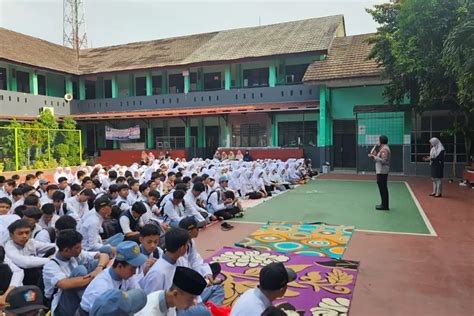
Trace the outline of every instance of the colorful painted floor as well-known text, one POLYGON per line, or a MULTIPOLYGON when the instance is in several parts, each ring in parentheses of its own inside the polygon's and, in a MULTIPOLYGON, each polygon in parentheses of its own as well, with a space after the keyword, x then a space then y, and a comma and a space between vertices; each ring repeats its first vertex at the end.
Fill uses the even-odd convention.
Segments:
MULTIPOLYGON (((392 180, 407 181, 416 198, 437 235, 433 236, 425 222, 409 192, 403 182, 390 184, 393 213, 383 214, 388 220, 372 220, 380 214, 371 208, 377 203, 377 192, 373 177, 329 174, 319 178, 314 185, 310 184, 298 188, 299 201, 290 213, 295 216, 295 210, 302 210, 298 215, 299 220, 309 218, 315 221, 323 221, 331 223, 337 220, 336 224, 354 224, 368 230, 379 230, 385 233, 355 230, 343 259, 360 261, 359 271, 350 309, 350 316, 392 315, 474 315, 474 252, 472 251, 474 242, 474 190, 445 182, 443 199, 435 199, 428 196, 431 191, 431 183, 428 178, 408 177, 392 177, 392 180), (340 205, 345 200, 352 198, 350 206, 358 212, 362 209, 361 204, 371 206, 364 220, 347 212, 334 213, 331 202, 309 203, 309 199, 325 200, 322 187, 330 188, 335 184, 345 185, 353 190, 365 190, 365 194, 338 195, 332 201, 340 205), (327 217, 322 220, 315 219, 309 210, 315 208, 327 217), (401 205, 408 205, 411 211, 407 212, 401 205), (370 182, 353 182, 353 180, 365 180, 370 182), (403 217, 395 212, 405 212, 403 217), (402 233, 387 233, 389 231, 402 233), (416 220, 416 224, 409 223, 416 220)), ((274 218, 265 218, 258 213, 268 206, 285 203, 285 194, 267 201, 255 207, 255 215, 250 208, 242 222, 234 222, 235 229, 225 232, 221 231, 219 225, 215 225, 202 231, 197 241, 198 248, 204 257, 209 257, 224 246, 230 246, 257 230, 261 225, 247 222, 265 222, 270 219, 281 220, 279 211, 272 212, 274 218)), ((293 215, 291 221, 298 220, 293 215)))

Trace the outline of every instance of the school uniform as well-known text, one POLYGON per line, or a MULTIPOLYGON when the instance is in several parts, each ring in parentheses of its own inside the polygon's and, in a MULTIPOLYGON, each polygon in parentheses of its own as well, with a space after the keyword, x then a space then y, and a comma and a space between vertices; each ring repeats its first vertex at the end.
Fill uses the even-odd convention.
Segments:
POLYGON ((59 191, 64 193, 65 195, 65 199, 67 199, 71 197, 71 189, 68 185, 65 189, 59 189, 59 191))
POLYGON ((19 287, 23 285, 24 271, 12 262, 10 258, 6 257, 5 258, 4 263, 7 264, 10 269, 12 273, 12 275, 9 286, 19 287))
POLYGON ((127 280, 124 280, 119 277, 111 266, 97 275, 91 283, 87 287, 83 295, 81 300, 80 307, 85 312, 89 313, 96 299, 100 297, 105 291, 112 289, 118 289, 122 291, 128 291, 134 289, 140 288, 139 284, 136 281, 133 277, 127 280))
POLYGON ((184 217, 185 217, 185 209, 182 203, 180 203, 177 205, 173 204, 171 199, 167 201, 166 201, 163 207, 164 217, 164 221, 170 225, 170 226, 174 227, 178 226, 180 220, 184 217))
POLYGON ((83 237, 82 244, 83 249, 90 251, 98 251, 103 245, 100 235, 103 231, 102 225, 104 220, 102 216, 93 209, 85 215, 83 219, 80 231, 83 237))
POLYGON ((127 200, 129 205, 133 205, 135 202, 140 201, 140 192, 134 192, 133 190, 129 190, 129 195, 128 193, 127 200))
POLYGON ((79 219, 83 218, 86 213, 88 213, 89 209, 89 205, 88 205, 87 201, 83 202, 80 202, 78 196, 73 196, 66 200, 67 205, 69 210, 70 210, 75 213, 76 213, 76 217, 81 218, 79 219))
POLYGON ((155 205, 150 205, 147 200, 143 200, 143 204, 144 204, 147 210, 148 211, 141 216, 143 223, 148 224, 152 218, 157 219, 158 219, 158 216, 154 215, 156 214, 154 213, 158 211, 158 207, 155 205))
POLYGON ((40 198, 40 204, 43 205, 50 203, 54 203, 53 202, 52 198, 51 198, 46 194, 44 195, 40 198))
POLYGON ((23 205, 24 203, 24 198, 22 198, 18 200, 13 202, 13 203, 10 209, 10 212, 13 213, 15 209, 19 206, 23 205))
POLYGON ((55 214, 53 214, 53 216, 51 220, 47 223, 45 223, 43 216, 40 219, 38 223, 39 226, 44 229, 45 228, 49 227, 53 227, 54 229, 56 221, 59 219, 59 216, 55 214))
POLYGON ((120 232, 124 234, 125 235, 132 232, 136 232, 140 230, 140 228, 144 226, 144 223, 141 216, 137 219, 133 217, 131 209, 127 210, 122 213, 119 219, 119 227, 118 232, 120 232))
POLYGON ((115 205, 117 205, 122 211, 126 211, 131 209, 131 203, 130 205, 128 199, 124 198, 120 196, 118 196, 118 198, 116 200, 115 205))
POLYGON ((212 215, 207 212, 207 210, 202 208, 197 205, 197 197, 195 197, 192 191, 193 190, 188 190, 184 197, 185 215, 188 216, 192 216, 196 218, 197 222, 205 222, 207 218, 211 216, 212 215), (206 215, 206 218, 203 216, 206 215))
POLYGON ((79 306, 84 289, 85 288, 77 288, 64 290, 57 288, 57 283, 62 280, 74 277, 84 276, 93 271, 98 262, 95 258, 97 253, 92 252, 82 251, 78 257, 69 258, 69 259, 63 257, 58 253, 45 264, 43 270, 44 289, 45 297, 52 301, 51 306, 52 315, 73 315, 79 306))
POLYGON ((156 291, 151 293, 147 295, 147 303, 145 307, 137 313, 135 313, 135 316, 151 316, 149 315, 158 316, 176 316, 176 307, 168 307, 166 303, 165 294, 166 290, 156 291))
POLYGON ((249 289, 238 298, 231 311, 231 316, 240 316, 257 315, 261 315, 265 309, 272 305, 271 301, 265 296, 259 288, 249 289))
POLYGON ((149 270, 145 277, 140 280, 140 286, 142 287, 146 294, 149 294, 156 291, 169 289, 172 285, 173 276, 174 276, 178 263, 171 260, 165 253, 161 256, 149 270))
POLYGON ((207 275, 211 275, 213 274, 210 267, 208 263, 204 262, 203 258, 201 256, 197 251, 195 240, 191 240, 189 244, 188 250, 184 256, 180 258, 181 265, 192 269, 198 272, 204 277, 207 275))
POLYGON ((6 243, 5 247, 5 251, 7 255, 15 265, 19 267, 24 269, 42 267, 50 260, 42 257, 47 251, 55 248, 55 244, 51 243, 45 243, 38 241, 34 239, 29 239, 25 246, 23 247, 10 240, 6 243))
POLYGON ((10 241, 10 234, 9 236, 8 226, 12 223, 16 221, 21 219, 18 215, 12 214, 7 214, 3 215, 0 215, 0 245, 4 246, 9 239, 10 241))

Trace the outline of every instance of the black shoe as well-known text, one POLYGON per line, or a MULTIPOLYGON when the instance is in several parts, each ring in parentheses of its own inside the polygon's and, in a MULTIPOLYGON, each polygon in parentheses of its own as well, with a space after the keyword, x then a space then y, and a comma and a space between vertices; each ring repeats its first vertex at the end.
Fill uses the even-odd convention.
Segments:
POLYGON ((387 207, 385 207, 381 205, 378 205, 374 208, 376 208, 376 210, 384 211, 388 211, 390 209, 387 207))

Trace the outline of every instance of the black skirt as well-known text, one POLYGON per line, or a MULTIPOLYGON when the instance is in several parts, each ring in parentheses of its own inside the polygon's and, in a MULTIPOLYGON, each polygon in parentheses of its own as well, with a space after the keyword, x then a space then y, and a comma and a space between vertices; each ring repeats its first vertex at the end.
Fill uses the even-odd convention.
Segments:
POLYGON ((444 150, 440 152, 440 153, 436 158, 432 158, 431 163, 431 177, 434 178, 443 178, 444 174, 444 156, 445 152, 444 150))

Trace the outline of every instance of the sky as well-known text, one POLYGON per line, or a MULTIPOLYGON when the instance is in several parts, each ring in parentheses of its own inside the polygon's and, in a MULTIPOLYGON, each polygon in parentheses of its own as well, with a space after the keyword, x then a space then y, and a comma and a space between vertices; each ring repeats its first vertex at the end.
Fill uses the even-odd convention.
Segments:
MULTIPOLYGON (((152 0, 82 0, 84 4, 85 24, 89 48, 201 33, 245 27, 249 27, 340 14, 344 15, 347 35, 375 32, 377 26, 365 9, 387 1, 379 0, 307 0, 286 1, 264 0, 254 1, 244 0, 238 1, 232 0, 206 1, 190 0, 186 1, 176 0, 172 1, 152 0)), ((0 0, 0 26, 5 28, 36 37, 62 45, 63 31, 63 0, 0 0)))

